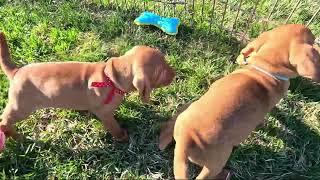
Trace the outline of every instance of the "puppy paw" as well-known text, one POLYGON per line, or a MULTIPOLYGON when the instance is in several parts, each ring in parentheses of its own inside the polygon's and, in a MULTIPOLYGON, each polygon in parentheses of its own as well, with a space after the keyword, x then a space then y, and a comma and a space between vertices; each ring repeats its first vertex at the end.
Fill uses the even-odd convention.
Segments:
POLYGON ((128 142, 129 139, 128 132, 126 129, 122 129, 121 133, 119 133, 121 134, 113 138, 117 141, 120 142, 128 142))
POLYGON ((25 137, 17 132, 13 127, 5 125, 0 125, 0 132, 1 132, 6 136, 3 136, 8 138, 10 137, 16 141, 20 141, 25 139, 25 137))
POLYGON ((15 134, 11 136, 14 140, 20 142, 25 140, 27 138, 25 136, 19 133, 15 133, 15 134))

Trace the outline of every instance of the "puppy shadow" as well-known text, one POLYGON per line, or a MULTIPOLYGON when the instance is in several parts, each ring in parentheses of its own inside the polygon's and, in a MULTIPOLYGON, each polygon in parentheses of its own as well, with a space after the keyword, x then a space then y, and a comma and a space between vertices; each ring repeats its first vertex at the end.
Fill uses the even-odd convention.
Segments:
MULTIPOLYGON (((279 120, 282 125, 282 129, 278 131, 274 131, 273 133, 282 139, 287 146, 297 150, 301 150, 301 148, 312 149, 312 151, 320 150, 320 136, 316 129, 311 128, 313 127, 308 126, 304 119, 305 113, 301 111, 297 111, 297 109, 303 109, 297 105, 296 109, 280 109, 276 107, 271 111, 270 116, 279 120), (301 147, 301 144, 305 145, 305 147, 301 147)), ((317 156, 309 157, 310 158, 320 158, 320 153, 318 153, 317 156)), ((320 167, 320 163, 317 165, 320 167)))
POLYGON ((72 157, 74 153, 71 149, 64 148, 64 146, 58 146, 53 144, 49 141, 47 142, 31 140, 31 139, 24 138, 23 141, 15 141, 11 139, 7 139, 5 151, 1 152, 0 161, 2 172, 7 178, 11 178, 15 176, 20 177, 28 177, 28 174, 37 179, 45 179, 47 178, 52 167, 47 163, 44 157, 46 156, 46 152, 55 152, 55 158, 47 156, 47 159, 53 158, 56 162, 59 161, 59 163, 66 163, 71 159, 65 157, 72 157))
POLYGON ((139 101, 135 101, 125 100, 120 106, 118 111, 115 116, 121 124, 121 126, 128 129, 129 135, 129 141, 127 144, 115 143, 113 148, 118 149, 123 152, 121 154, 117 154, 117 156, 113 156, 114 151, 111 152, 107 149, 98 149, 100 148, 91 149, 84 153, 91 154, 96 154, 103 153, 114 158, 116 165, 123 171, 132 169, 139 174, 150 174, 150 172, 157 172, 152 174, 155 176, 147 178, 167 178, 172 177, 172 172, 167 169, 170 162, 171 164, 172 158, 169 158, 168 154, 161 152, 158 148, 158 144, 159 130, 161 123, 169 118, 168 113, 157 110, 156 105, 148 105, 139 103, 139 101))
POLYGON ((223 28, 219 28, 219 30, 215 30, 209 31, 206 29, 191 27, 184 24, 180 26, 180 32, 181 33, 177 34, 176 39, 182 42, 185 42, 185 46, 191 43, 198 43, 202 44, 206 47, 217 52, 224 53, 232 55, 237 55, 240 50, 240 48, 244 46, 244 42, 239 41, 235 36, 231 35, 229 31, 227 29, 223 28))
POLYGON ((250 138, 253 143, 241 145, 235 148, 229 161, 228 164, 234 171, 234 175, 231 179, 288 179, 292 180, 303 179, 320 179, 320 152, 320 136, 318 132, 307 125, 304 121, 304 113, 300 111, 300 107, 281 108, 275 107, 269 114, 270 118, 278 120, 281 124, 280 127, 273 124, 273 122, 268 122, 265 127, 257 129, 259 133, 258 137, 250 138))
POLYGON ((90 11, 95 12, 111 12, 116 13, 118 20, 121 25, 117 27, 120 31, 116 31, 111 34, 103 27, 99 28, 102 21, 99 17, 93 22, 98 28, 89 29, 100 35, 101 39, 106 42, 113 40, 124 33, 124 37, 132 45, 144 44, 157 46, 164 52, 170 52, 171 55, 173 50, 174 51, 182 52, 189 48, 195 48, 194 45, 200 45, 196 48, 205 48, 208 52, 212 51, 225 54, 230 55, 231 59, 235 59, 240 50, 240 48, 244 46, 244 43, 240 41, 225 28, 218 28, 216 27, 209 31, 208 29, 198 28, 196 23, 192 26, 183 20, 179 26, 179 30, 178 34, 174 36, 168 35, 158 28, 154 26, 139 26, 133 23, 135 20, 143 10, 138 8, 130 7, 119 7, 112 3, 102 6, 92 3, 87 6, 90 11), (180 46, 172 45, 172 42, 179 44, 180 46), (125 35, 129 32, 129 36, 125 35))
POLYGON ((290 82, 290 87, 289 89, 293 94, 302 95, 304 99, 308 101, 309 102, 319 102, 320 100, 320 84, 304 78, 300 77, 293 79, 290 82))
MULTIPOLYGON (((31 134, 26 133, 27 138, 22 141, 7 140, 6 148, 0 156, 1 169, 10 177, 14 175, 19 177, 28 176, 28 173, 32 173, 32 177, 39 179, 43 179, 54 176, 54 169, 63 166, 71 165, 78 170, 85 169, 86 173, 90 173, 90 169, 96 172, 104 172, 110 178, 118 178, 123 176, 123 173, 133 173, 137 175, 144 174, 151 174, 149 178, 168 178, 172 177, 172 172, 169 164, 173 160, 169 155, 158 150, 158 145, 159 127, 161 122, 168 119, 168 117, 165 112, 159 112, 154 105, 146 105, 126 100, 121 106, 116 117, 123 127, 128 128, 130 138, 128 143, 121 143, 114 141, 111 135, 101 129, 94 133, 95 137, 86 137, 91 135, 83 135, 84 132, 89 132, 92 130, 70 130, 64 131, 62 135, 54 136, 49 135, 49 138, 42 138, 42 140, 34 140, 40 137, 32 138, 29 137, 34 135, 33 131, 31 134)), ((94 117, 89 112, 81 111, 77 113, 90 118, 94 117)), ((91 174, 92 178, 100 178, 102 174, 91 174)))
POLYGON ((304 118, 306 114, 302 111, 302 107, 299 107, 299 105, 294 105, 297 106, 293 108, 283 109, 275 108, 271 111, 270 116, 279 120, 282 125, 282 129, 278 131, 273 131, 277 137, 281 138, 287 148, 291 150, 286 153, 288 154, 287 158, 291 161, 292 167, 290 167, 291 175, 287 178, 294 177, 298 177, 294 179, 320 179, 320 160, 320 136, 319 131, 315 129, 308 125, 304 118))

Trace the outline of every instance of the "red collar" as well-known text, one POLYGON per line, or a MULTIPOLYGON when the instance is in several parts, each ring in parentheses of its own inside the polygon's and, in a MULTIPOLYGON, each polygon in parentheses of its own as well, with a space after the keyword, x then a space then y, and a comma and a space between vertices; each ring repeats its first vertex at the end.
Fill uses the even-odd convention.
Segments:
POLYGON ((99 88, 104 87, 111 87, 111 90, 107 96, 104 102, 104 104, 109 104, 112 100, 116 93, 120 95, 125 95, 126 92, 116 87, 110 78, 107 75, 105 76, 106 78, 105 82, 93 82, 91 83, 91 87, 95 87, 99 88))

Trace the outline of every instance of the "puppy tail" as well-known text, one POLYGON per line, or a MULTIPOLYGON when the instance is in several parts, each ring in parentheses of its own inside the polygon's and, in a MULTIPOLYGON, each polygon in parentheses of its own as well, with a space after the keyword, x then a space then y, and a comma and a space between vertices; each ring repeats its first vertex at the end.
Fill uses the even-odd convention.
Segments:
POLYGON ((18 69, 18 68, 11 60, 10 53, 6 39, 4 33, 0 32, 0 64, 1 68, 3 71, 7 76, 10 80, 12 80, 14 76, 18 69))
POLYGON ((175 122, 176 122, 176 118, 173 118, 173 119, 167 122, 161 127, 159 141, 159 148, 160 150, 164 150, 173 140, 173 134, 175 122))
POLYGON ((171 120, 167 122, 163 125, 162 126, 160 131, 159 144, 159 148, 160 150, 164 150, 173 140, 174 127, 177 119, 180 114, 188 108, 191 104, 192 103, 188 103, 178 108, 177 113, 173 116, 171 120))

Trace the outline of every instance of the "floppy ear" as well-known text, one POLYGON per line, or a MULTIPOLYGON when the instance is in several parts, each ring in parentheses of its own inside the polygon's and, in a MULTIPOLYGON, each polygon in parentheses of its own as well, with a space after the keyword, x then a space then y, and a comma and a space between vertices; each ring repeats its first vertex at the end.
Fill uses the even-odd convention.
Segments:
POLYGON ((254 49, 252 49, 250 50, 250 54, 248 50, 246 53, 242 53, 237 57, 236 61, 239 65, 243 65, 247 64, 247 61, 246 63, 245 58, 247 58, 257 53, 255 51, 251 51, 252 50, 254 49))
POLYGON ((241 65, 246 64, 244 60, 244 58, 246 58, 258 52, 259 50, 265 43, 268 37, 268 32, 265 32, 263 33, 255 39, 249 43, 248 43, 246 47, 241 50, 240 55, 236 58, 237 63, 241 65))
POLYGON ((316 45, 313 46, 308 44, 304 44, 304 45, 297 46, 293 48, 294 53, 292 55, 291 63, 296 66, 297 73, 301 76, 311 79, 315 81, 320 82, 320 53, 319 55, 320 48, 316 45))
POLYGON ((144 75, 135 75, 133 81, 133 86, 138 90, 140 97, 142 101, 142 102, 147 103, 149 102, 150 96, 152 90, 149 79, 144 75))
POLYGON ((269 32, 265 32, 261 34, 255 39, 249 43, 248 44, 245 48, 241 50, 241 54, 242 54, 246 57, 247 57, 253 52, 258 52, 260 48, 264 45, 269 37, 269 32))

